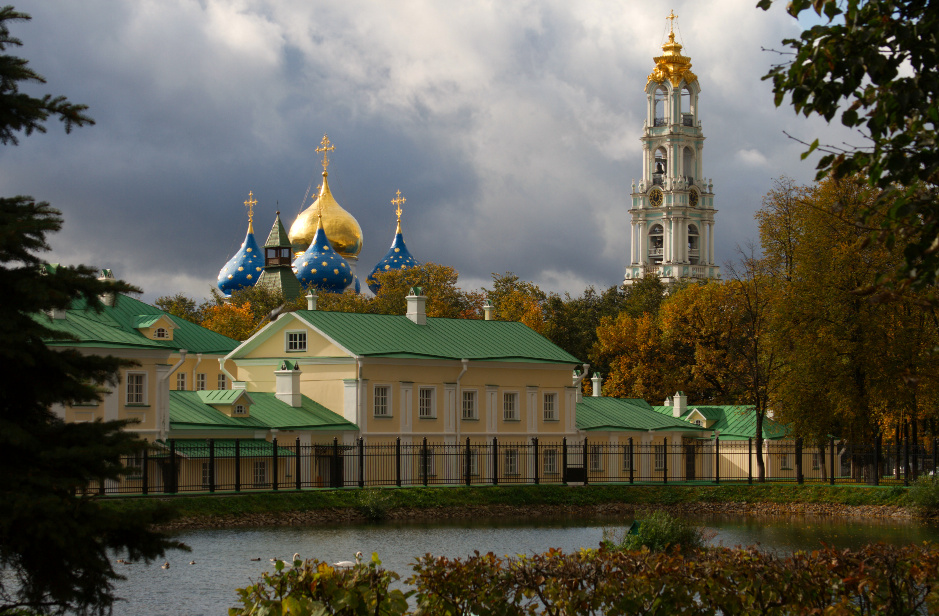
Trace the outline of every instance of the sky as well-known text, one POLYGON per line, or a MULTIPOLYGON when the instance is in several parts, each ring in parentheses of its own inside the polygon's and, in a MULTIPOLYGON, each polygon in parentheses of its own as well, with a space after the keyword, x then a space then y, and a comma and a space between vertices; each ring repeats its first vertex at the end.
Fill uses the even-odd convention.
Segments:
POLYGON ((769 12, 757 9, 755 0, 674 0, 670 5, 629 0, 395 0, 134 0, 25 0, 14 5, 34 18, 12 26, 24 46, 14 50, 49 82, 26 89, 32 94, 53 93, 87 105, 96 125, 65 134, 59 124, 0 150, 0 195, 28 194, 63 211, 64 230, 50 237, 49 261, 105 267, 144 290, 144 301, 180 292, 198 299, 207 297, 220 270, 245 239, 248 191, 255 195, 255 234, 262 245, 279 209, 287 226, 311 201, 323 168, 316 149, 325 133, 335 147, 329 166, 329 185, 338 202, 358 219, 365 237, 357 271, 362 279, 388 250, 395 228, 393 199, 398 189, 405 198, 403 225, 408 248, 417 260, 455 266, 464 290, 489 286, 492 273, 512 272, 548 291, 580 295, 589 284, 601 289, 621 283, 628 255, 630 184, 640 178, 646 79, 665 40, 669 9, 678 15, 676 32, 700 82, 699 116, 706 138, 703 156, 704 176, 713 180, 716 207, 715 246, 718 264, 736 259, 737 247, 758 239, 754 215, 776 178, 784 174, 803 184, 814 180, 814 160, 799 160, 804 147, 786 135, 838 144, 852 139, 843 128, 774 105, 770 83, 760 79, 781 56, 761 48, 782 49, 781 40, 797 36, 803 27, 777 1, 769 12))

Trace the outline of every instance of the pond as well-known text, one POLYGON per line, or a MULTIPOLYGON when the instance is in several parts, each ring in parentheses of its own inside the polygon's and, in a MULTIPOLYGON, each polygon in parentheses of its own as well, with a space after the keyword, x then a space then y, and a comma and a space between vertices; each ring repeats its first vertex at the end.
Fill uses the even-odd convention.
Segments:
MULTIPOLYGON (((633 520, 571 519, 509 521, 493 520, 394 523, 354 526, 198 530, 179 533, 177 537, 192 548, 192 553, 174 552, 169 555, 170 569, 162 570, 160 564, 116 566, 127 579, 117 585, 117 594, 124 599, 114 612, 144 616, 204 616, 225 614, 234 603, 236 588, 246 586, 272 567, 271 557, 289 559, 295 551, 305 558, 317 558, 329 562, 352 560, 357 550, 367 556, 376 551, 386 567, 408 577, 414 558, 425 553, 462 558, 476 550, 504 555, 540 553, 552 547, 570 551, 599 545, 605 528, 622 530, 633 520)), ((816 548, 822 541, 841 547, 854 547, 878 541, 900 544, 939 540, 939 527, 904 520, 860 518, 849 519, 800 516, 767 518, 711 515, 700 522, 716 532, 711 544, 729 546, 758 544, 764 549, 782 552, 816 548)))

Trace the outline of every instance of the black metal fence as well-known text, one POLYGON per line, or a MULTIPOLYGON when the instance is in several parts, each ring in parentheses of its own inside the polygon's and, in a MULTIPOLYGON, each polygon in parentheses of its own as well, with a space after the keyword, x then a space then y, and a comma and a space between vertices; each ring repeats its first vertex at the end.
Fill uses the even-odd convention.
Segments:
MULTIPOLYGON (((361 438, 351 445, 338 442, 304 445, 298 440, 291 442, 223 441, 170 441, 123 461, 132 472, 119 481, 107 481, 96 487, 101 494, 173 494, 177 493, 355 487, 623 483, 638 484, 759 482, 759 457, 755 441, 679 440, 664 437, 611 443, 588 439, 551 441, 502 442, 496 438, 452 444, 429 443, 426 437, 417 443, 365 444, 361 438)), ((920 475, 934 475, 937 469, 937 440, 930 445, 906 441, 859 446, 833 440, 821 446, 806 446, 798 440, 765 441, 762 453, 765 482, 849 484, 908 484, 920 475)))

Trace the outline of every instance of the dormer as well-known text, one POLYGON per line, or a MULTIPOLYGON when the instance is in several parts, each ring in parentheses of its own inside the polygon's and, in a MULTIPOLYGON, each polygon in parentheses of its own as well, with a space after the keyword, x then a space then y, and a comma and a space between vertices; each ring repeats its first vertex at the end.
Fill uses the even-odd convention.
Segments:
POLYGON ((710 428, 715 422, 715 420, 708 420, 697 408, 693 408, 686 419, 690 423, 707 428, 710 428))
POLYGON ((253 401, 244 389, 233 389, 229 390, 203 390, 197 392, 202 402, 207 405, 211 406, 229 417, 237 418, 244 417, 250 417, 250 408, 253 403, 253 401))
POLYGON ((177 326, 167 315, 152 315, 136 315, 134 323, 134 327, 149 339, 161 341, 173 341, 173 333, 177 326))

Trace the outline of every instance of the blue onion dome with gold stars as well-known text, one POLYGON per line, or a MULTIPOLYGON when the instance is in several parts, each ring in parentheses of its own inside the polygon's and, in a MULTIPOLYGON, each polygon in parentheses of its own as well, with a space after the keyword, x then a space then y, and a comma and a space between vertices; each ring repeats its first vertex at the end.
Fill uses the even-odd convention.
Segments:
POLYGON ((252 198, 254 194, 249 192, 249 199, 245 203, 249 210, 249 221, 247 233, 244 241, 236 253, 219 272, 217 283, 218 288, 227 296, 236 290, 253 286, 263 271, 264 261, 263 255, 255 238, 253 224, 253 206, 258 202, 252 198))
POLYGON ((293 263, 293 269, 302 287, 306 288, 311 286, 323 291, 333 293, 342 293, 353 280, 353 275, 348 263, 330 244, 322 223, 322 216, 319 216, 317 230, 308 248, 293 263))
POLYGON ((396 206, 396 212, 398 217, 395 237, 388 252, 370 273, 366 281, 372 292, 377 294, 381 285, 373 278, 376 273, 395 270, 401 270, 421 265, 407 249, 403 236, 401 224, 401 205, 407 201, 400 196, 400 191, 396 191, 397 197, 390 202, 396 206))

